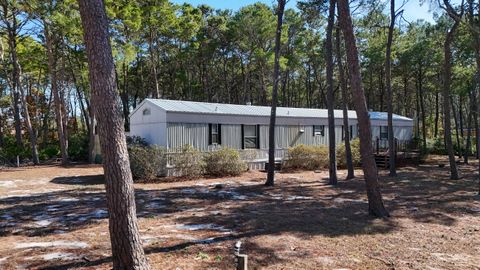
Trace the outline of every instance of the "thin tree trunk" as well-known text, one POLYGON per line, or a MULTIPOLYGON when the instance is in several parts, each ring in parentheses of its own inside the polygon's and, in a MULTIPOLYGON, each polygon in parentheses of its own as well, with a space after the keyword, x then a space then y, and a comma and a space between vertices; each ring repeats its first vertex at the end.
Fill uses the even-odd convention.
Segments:
POLYGON ((422 152, 426 154, 427 148, 427 140, 426 135, 427 137, 426 124, 425 101, 423 93, 423 71, 422 64, 421 62, 419 66, 418 77, 418 89, 420 101, 420 107, 422 126, 422 152))
POLYGON ((359 127, 360 143, 360 149, 365 180, 369 205, 369 214, 379 217, 388 217, 389 213, 385 209, 378 181, 378 174, 373 152, 372 141, 371 126, 367 108, 360 70, 360 65, 358 55, 358 51, 355 38, 348 0, 338 0, 338 11, 340 23, 343 32, 347 55, 351 87, 357 115, 359 127))
POLYGON ((280 68, 279 62, 281 45, 281 37, 283 20, 283 16, 285 4, 285 0, 278 0, 277 15, 277 23, 275 40, 274 57, 273 85, 272 98, 271 114, 270 118, 269 133, 269 164, 268 168, 266 186, 273 186, 274 184, 275 156, 275 135, 276 115, 276 111, 278 95, 279 76, 280 68))
MULTIPOLYGON (((460 141, 459 130, 457 114, 455 108, 455 103, 453 98, 451 94, 450 96, 450 102, 452 109, 452 113, 454 121, 455 129, 456 147, 457 145, 456 149, 460 150, 461 148, 460 141)), ((458 151, 458 157, 461 158, 462 156, 462 155, 461 151, 458 151)), ((455 151, 455 146, 454 148, 454 153, 455 151)))
POLYGON ((458 173, 454 152, 452 141, 451 130, 450 100, 450 96, 451 72, 451 60, 452 56, 451 47, 456 30, 459 24, 456 20, 454 24, 447 34, 444 45, 444 64, 443 95, 444 126, 444 134, 446 146, 449 158, 450 168, 450 178, 455 180, 459 178, 458 173))
POLYGON ((136 211, 133 182, 128 156, 121 105, 118 98, 114 64, 111 47, 109 42, 108 23, 104 5, 102 0, 79 0, 80 14, 81 16, 89 68, 89 75, 92 94, 92 106, 97 118, 102 152, 104 160, 104 168, 107 202, 109 213, 109 228, 111 241, 113 262, 113 269, 151 269, 144 253, 137 223, 136 211))
POLYGON ((386 50, 385 76, 385 81, 387 93, 388 128, 388 134, 389 156, 389 176, 397 176, 396 169, 396 148, 394 135, 393 122, 393 97, 391 79, 391 50, 393 39, 393 35, 395 24, 396 15, 395 12, 395 0, 390 0, 390 24, 388 34, 386 50))
MULTIPOLYGON (((19 71, 17 66, 14 64, 12 70, 12 75, 11 84, 12 88, 13 108, 15 128, 15 132, 16 144, 19 148, 23 146, 22 137, 21 112, 21 101, 20 94, 18 90, 18 81, 17 79, 19 71)), ((17 54, 17 23, 15 15, 15 11, 13 11, 12 14, 13 18, 11 26, 9 23, 7 27, 8 37, 8 42, 10 51, 11 63, 18 63, 17 54)), ((6 17, 8 7, 4 5, 4 13, 6 17)))
MULTIPOLYGON (((347 83, 347 78, 346 78, 342 61, 341 44, 341 38, 340 27, 336 31, 336 54, 338 69, 339 81, 342 93, 343 120, 343 124, 346 128, 349 126, 348 107, 349 99, 347 95, 348 88, 347 83)), ((345 137, 349 139, 345 139, 345 148, 347 171, 347 175, 346 179, 348 180, 354 178, 354 170, 351 150, 350 137, 350 132, 349 127, 345 131, 345 137)))
POLYGON ((439 93, 437 92, 435 92, 435 110, 434 127, 434 138, 437 138, 438 136, 438 131, 439 113, 439 93))
POLYGON ((23 106, 25 125, 29 134, 31 147, 32 156, 32 160, 35 165, 39 165, 39 158, 37 146, 37 139, 35 130, 33 129, 29 113, 29 109, 24 90, 22 86, 21 87, 20 76, 20 68, 18 62, 13 64, 18 66, 18 71, 17 85, 19 92, 21 96, 21 101, 23 106))
POLYGON ((60 143, 60 147, 62 159, 62 165, 68 164, 68 145, 66 136, 66 132, 64 122, 64 109, 63 100, 60 95, 59 91, 59 87, 57 79, 57 72, 56 66, 57 62, 54 53, 53 43, 52 37, 49 28, 48 23, 44 21, 44 33, 47 50, 48 62, 48 66, 50 74, 51 88, 52 93, 54 102, 57 130, 60 143))
POLYGON ((464 163, 467 164, 468 164, 469 161, 468 161, 470 153, 471 147, 471 133, 473 114, 473 106, 472 91, 471 89, 469 93, 470 97, 469 99, 470 101, 470 110, 468 111, 467 122, 467 133, 466 144, 464 154, 464 163))
POLYGON ((89 108, 89 114, 90 114, 89 118, 90 122, 89 139, 88 159, 88 160, 90 164, 94 164, 96 161, 95 144, 96 146, 96 121, 95 116, 93 110, 93 108, 89 108))
MULTIPOLYGON (((334 70, 333 61, 333 44, 332 39, 335 15, 335 10, 336 0, 329 0, 329 12, 326 33, 325 55, 326 67, 327 96, 328 122, 328 129, 329 161, 329 185, 337 185, 337 170, 336 155, 335 132, 334 102, 334 95, 333 74, 334 70)), ((348 126, 344 126, 345 130, 350 128, 348 126)), ((344 140, 350 140, 347 136, 344 140)))

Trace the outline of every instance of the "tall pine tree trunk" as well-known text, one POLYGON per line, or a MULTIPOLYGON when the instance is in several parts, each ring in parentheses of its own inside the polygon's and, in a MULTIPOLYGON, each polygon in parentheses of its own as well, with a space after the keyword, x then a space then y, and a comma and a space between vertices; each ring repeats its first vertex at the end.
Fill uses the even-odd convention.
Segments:
POLYGON ((51 89, 53 97, 55 112, 57 128, 58 136, 59 138, 62 161, 63 166, 64 165, 68 164, 68 143, 67 136, 64 123, 66 115, 64 113, 64 102, 59 92, 59 88, 57 76, 57 63, 55 54, 53 46, 52 33, 51 33, 47 22, 44 21, 44 33, 47 50, 48 61, 48 65, 50 76, 51 89))
MULTIPOLYGON (((335 10, 336 0, 329 0, 329 12, 326 33, 325 55, 326 65, 327 98, 328 120, 328 133, 329 155, 329 185, 337 185, 337 172, 336 153, 335 130, 334 103, 334 98, 333 71, 334 68, 333 63, 333 51, 332 40, 335 15, 335 10)), ((344 126, 344 130, 348 130, 350 128, 348 126, 344 126)), ((345 137, 345 141, 349 140, 349 137, 345 137)))
POLYGON ((393 35, 395 24, 396 15, 395 12, 395 0, 390 0, 390 22, 387 41, 386 52, 385 75, 385 81, 387 93, 388 128, 388 135, 389 157, 389 176, 396 176, 396 148, 394 135, 393 122, 393 98, 391 78, 391 50, 393 39, 393 35))
POLYGON ((104 5, 102 0, 79 0, 80 12, 84 34, 89 70, 89 76, 92 93, 92 107, 97 118, 101 147, 104 160, 104 170, 106 185, 107 204, 109 212, 109 228, 111 241, 113 262, 113 269, 151 269, 144 253, 137 223, 133 181, 130 169, 124 129, 121 104, 118 97, 113 58, 108 33, 108 22, 104 5))
POLYGON ((450 179, 459 179, 458 173, 454 152, 452 140, 451 129, 451 116, 450 111, 451 107, 450 102, 451 98, 450 97, 451 75, 452 77, 451 71, 452 59, 451 44, 453 40, 456 30, 459 24, 456 20, 452 28, 448 32, 445 40, 444 47, 444 65, 443 92, 442 90, 443 98, 444 126, 444 134, 445 142, 448 154, 450 166, 450 179))
POLYGON ((19 90, 20 96, 21 94, 21 101, 23 106, 25 125, 30 138, 31 149, 32 155, 32 162, 36 165, 40 164, 39 160, 39 156, 37 146, 37 140, 36 131, 33 129, 29 113, 28 106, 25 93, 20 81, 20 68, 18 62, 13 65, 17 65, 19 71, 17 81, 17 86, 19 90))
POLYGON ((278 96, 279 75, 280 71, 279 60, 280 56, 281 42, 281 36, 283 20, 283 16, 285 4, 285 0, 278 0, 277 15, 277 23, 275 40, 274 59, 273 84, 272 101, 270 121, 269 130, 269 156, 268 161, 269 165, 268 168, 266 186, 273 186, 274 184, 275 156, 275 135, 276 115, 276 111, 278 96))
MULTIPOLYGON (((348 111, 348 107, 349 99, 347 93, 348 89, 347 84, 347 77, 346 79, 342 61, 341 44, 341 38, 340 27, 336 31, 336 54, 338 69, 339 81, 342 94, 343 120, 343 126, 348 127, 349 125, 348 111)), ((347 175, 346 179, 348 180, 354 178, 354 170, 351 149, 351 144, 349 139, 345 139, 345 148, 347 171, 347 175)), ((350 139, 350 129, 348 128, 345 131, 345 137, 350 139)))
POLYGON ((373 151, 372 142, 371 125, 367 108, 360 70, 360 65, 352 21, 350 13, 349 0, 337 0, 339 20, 344 37, 352 92, 359 125, 360 145, 360 150, 365 181, 366 183, 367 195, 369 203, 369 214, 379 217, 388 217, 389 213, 385 209, 378 180, 378 174, 373 151))
POLYGON ((468 110, 467 121, 467 133, 466 144, 464 154, 464 163, 467 164, 468 164, 469 157, 471 148, 471 134, 473 114, 473 107, 472 90, 470 90, 469 93, 470 109, 468 110))
POLYGON ((425 101, 423 91, 423 72, 422 63, 419 64, 418 79, 418 88, 420 103, 420 109, 422 125, 422 152, 426 154, 427 148, 427 141, 426 137, 427 133, 426 128, 426 120, 425 105, 425 101))

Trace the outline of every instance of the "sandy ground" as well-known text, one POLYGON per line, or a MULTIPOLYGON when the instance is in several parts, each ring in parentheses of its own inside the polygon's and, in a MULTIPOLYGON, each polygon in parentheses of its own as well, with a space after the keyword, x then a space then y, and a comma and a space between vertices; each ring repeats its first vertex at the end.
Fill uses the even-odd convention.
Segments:
MULTIPOLYGON (((242 253, 249 254, 249 269, 480 269, 480 200, 474 165, 460 165, 462 180, 448 180, 448 166, 439 169, 438 163, 448 164, 443 157, 433 157, 419 167, 401 167, 397 178, 388 178, 385 171, 380 172, 385 204, 393 217, 386 220, 369 218, 364 184, 360 171, 355 172, 360 176, 353 180, 339 182, 337 187, 326 186, 326 172, 278 173, 275 187, 267 188, 262 185, 266 174, 259 172, 250 172, 238 177, 233 177, 135 185, 138 217, 145 251, 154 269, 233 269, 233 246, 238 239, 242 241, 242 253)), ((111 262, 107 215, 101 166, 76 165, 71 167, 47 166, 0 170, 0 269, 111 269, 111 262)), ((345 178, 345 171, 339 171, 339 179, 345 178)))

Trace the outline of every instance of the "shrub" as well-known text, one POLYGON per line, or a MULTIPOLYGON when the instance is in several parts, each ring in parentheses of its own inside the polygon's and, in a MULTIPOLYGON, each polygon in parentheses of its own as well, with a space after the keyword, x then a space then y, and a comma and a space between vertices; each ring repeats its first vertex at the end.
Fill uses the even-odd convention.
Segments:
POLYGON ((220 150, 214 151, 206 154, 205 157, 206 170, 206 174, 213 176, 220 176, 218 177, 227 176, 237 176, 246 171, 248 166, 240 159, 240 155, 238 151, 230 148, 221 148, 220 150))
POLYGON ((428 153, 432 154, 445 155, 447 154, 447 150, 446 150, 443 137, 437 137, 432 140, 427 140, 427 143, 428 153))
POLYGON ((130 166, 134 180, 140 179, 147 180, 152 179, 160 175, 165 173, 166 165, 166 153, 164 149, 156 147, 132 146, 128 148, 129 154, 130 166))
POLYGON ((68 154, 70 159, 76 161, 84 161, 88 160, 89 139, 87 134, 85 132, 81 132, 79 133, 75 133, 70 135, 69 137, 68 154))
POLYGON ((147 141, 143 138, 139 136, 127 136, 126 139, 127 145, 130 146, 148 146, 148 145, 147 141))
MULTIPOLYGON (((361 161, 360 148, 360 142, 359 138, 356 138, 350 141, 350 142, 352 158, 352 162, 354 167, 360 166, 361 161)), ((338 145, 336 149, 336 152, 337 166, 341 168, 346 168, 347 164, 346 163, 346 157, 345 144, 343 143, 339 145, 338 145)))
POLYGON ((288 148, 287 158, 284 163, 283 168, 287 170, 296 170, 301 169, 312 170, 326 168, 328 165, 328 148, 325 146, 309 146, 301 144, 294 147, 288 148))
POLYGON ((0 158, 1 158, 12 163, 16 163, 16 157, 19 156, 20 160, 26 159, 30 159, 31 157, 31 150, 30 145, 27 140, 23 140, 23 144, 19 146, 16 143, 15 137, 13 136, 8 136, 8 135, 4 137, 3 145, 0 149, 0 158))
POLYGON ((175 153, 172 159, 173 164, 178 175, 190 178, 201 176, 204 172, 205 168, 205 163, 202 156, 201 152, 194 148, 190 145, 185 145, 180 148, 180 153, 175 153))
POLYGON ((58 145, 48 145, 48 146, 40 151, 41 154, 45 156, 46 156, 47 159, 54 157, 56 157, 60 155, 60 149, 58 145))

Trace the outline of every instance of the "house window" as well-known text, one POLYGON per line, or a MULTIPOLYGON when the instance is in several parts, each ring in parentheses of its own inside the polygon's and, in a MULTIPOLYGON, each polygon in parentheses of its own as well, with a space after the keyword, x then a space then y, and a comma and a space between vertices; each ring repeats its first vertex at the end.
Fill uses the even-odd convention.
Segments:
POLYGON ((244 125, 243 128, 243 145, 245 149, 254 148, 258 148, 258 127, 255 125, 244 125))
POLYGON ((209 144, 221 144, 221 125, 219 124, 209 124, 209 144))
POLYGON ((388 139, 388 126, 380 126, 380 139, 388 139))
POLYGON ((313 128, 313 135, 316 136, 318 135, 323 136, 325 135, 324 131, 324 127, 326 126, 323 125, 314 125, 313 128))
POLYGON ((150 115, 151 113, 150 109, 148 108, 147 108, 143 110, 142 114, 145 115, 150 115))
POLYGON ((351 141, 353 138, 353 126, 351 126, 353 125, 349 126, 350 134, 349 135, 351 141))

